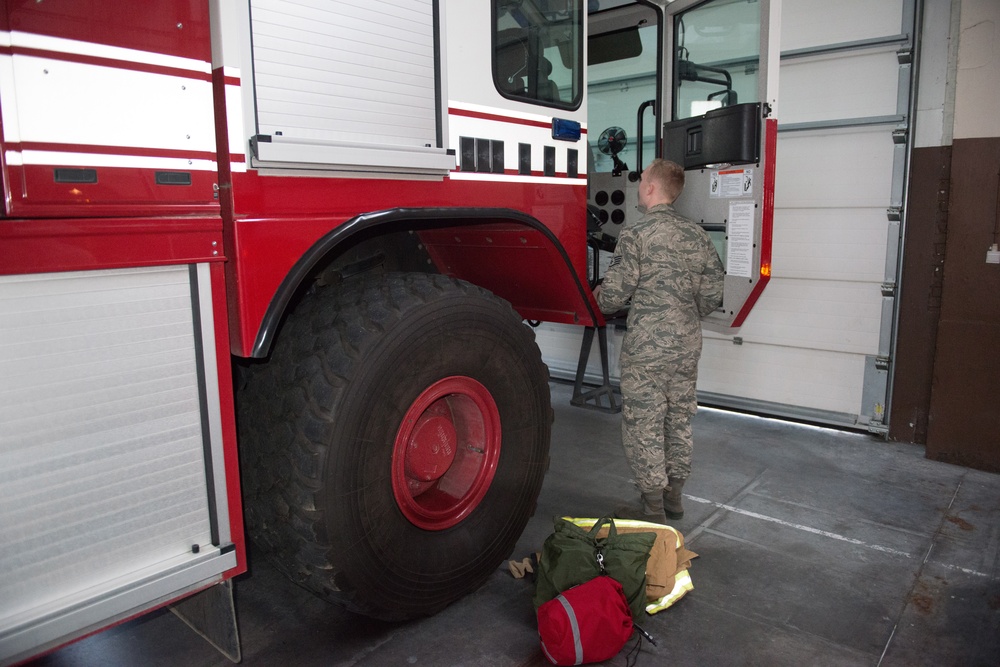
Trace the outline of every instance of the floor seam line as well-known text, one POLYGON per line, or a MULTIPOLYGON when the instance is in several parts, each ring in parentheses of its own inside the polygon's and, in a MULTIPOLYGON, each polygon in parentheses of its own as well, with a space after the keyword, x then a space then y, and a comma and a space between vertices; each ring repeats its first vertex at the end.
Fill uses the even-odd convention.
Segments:
MULTIPOLYGON (((721 518, 725 513, 720 504, 712 503, 718 505, 718 509, 710 515, 685 536, 685 543, 691 544, 709 527, 721 518)), ((753 491, 758 486, 769 469, 765 468, 758 475, 739 490, 729 499, 728 504, 735 503, 753 491)), ((695 497, 685 494, 687 498, 694 500, 695 497)))
POLYGON ((922 561, 915 572, 911 586, 905 597, 894 622, 892 631, 888 637, 881 656, 876 667, 880 667, 888 652, 903 615, 915 590, 930 556, 940 537, 949 513, 966 478, 967 472, 961 475, 948 506, 942 514, 938 525, 931 538, 931 542, 922 561))

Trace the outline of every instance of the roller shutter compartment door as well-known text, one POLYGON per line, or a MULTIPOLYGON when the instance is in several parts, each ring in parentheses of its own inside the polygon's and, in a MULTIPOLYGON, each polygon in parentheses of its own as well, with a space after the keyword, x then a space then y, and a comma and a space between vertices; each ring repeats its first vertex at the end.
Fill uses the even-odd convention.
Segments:
POLYGON ((250 3, 256 131, 250 145, 258 162, 306 167, 317 166, 396 171, 447 171, 455 166, 455 159, 441 148, 441 122, 435 3, 431 0, 396 3, 379 0, 346 0, 334 3, 321 0, 254 0, 250 3))
POLYGON ((208 265, 196 265, 0 277, 0 664, 54 646, 213 582, 237 564, 230 533, 222 457, 221 424, 208 265))

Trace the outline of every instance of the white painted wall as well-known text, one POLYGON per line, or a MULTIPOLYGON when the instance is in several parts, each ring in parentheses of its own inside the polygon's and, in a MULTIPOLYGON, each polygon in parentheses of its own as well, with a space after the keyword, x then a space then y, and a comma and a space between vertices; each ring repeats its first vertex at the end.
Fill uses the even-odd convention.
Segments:
POLYGON ((955 96, 954 138, 979 138, 1000 136, 1000 3, 996 0, 961 0, 955 96))
POLYGON ((951 145, 954 119, 955 66, 957 62, 957 36, 960 0, 924 0, 919 66, 916 114, 914 129, 914 148, 940 146, 951 145))

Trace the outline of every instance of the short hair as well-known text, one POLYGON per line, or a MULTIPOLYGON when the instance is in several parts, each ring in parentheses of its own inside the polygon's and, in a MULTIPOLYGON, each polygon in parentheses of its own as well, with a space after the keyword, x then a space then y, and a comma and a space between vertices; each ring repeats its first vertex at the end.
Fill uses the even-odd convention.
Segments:
POLYGON ((685 183, 685 172, 680 165, 672 161, 656 158, 647 167, 647 177, 652 179, 667 196, 674 200, 682 193, 685 183))

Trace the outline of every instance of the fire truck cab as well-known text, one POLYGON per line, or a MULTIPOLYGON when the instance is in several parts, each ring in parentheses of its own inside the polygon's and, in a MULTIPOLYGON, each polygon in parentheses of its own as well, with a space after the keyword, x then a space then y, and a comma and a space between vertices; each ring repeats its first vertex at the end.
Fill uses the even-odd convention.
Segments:
POLYGON ((0 156, 4 190, 0 241, 0 664, 16 663, 165 604, 187 619, 222 618, 211 640, 239 660, 231 580, 248 569, 245 535, 292 580, 359 613, 392 620, 431 614, 480 585, 507 556, 531 515, 547 467, 551 416, 547 371, 526 321, 604 327, 591 290, 622 226, 634 217, 635 176, 653 155, 671 158, 688 168, 688 187, 677 207, 711 232, 727 266, 725 302, 708 326, 738 327, 768 278, 775 132, 778 2, 575 0, 411 1, 175 0, 150 4, 6 0, 0 13, 0 156), (629 67, 657 72, 654 89, 630 89, 629 67))

